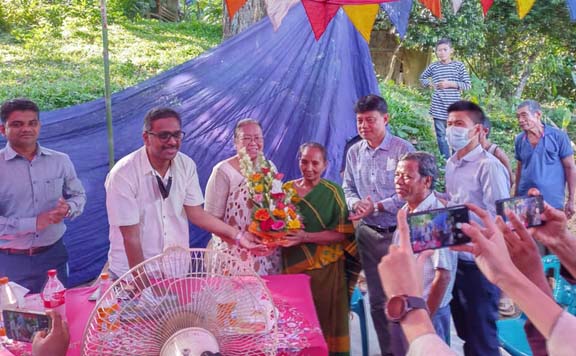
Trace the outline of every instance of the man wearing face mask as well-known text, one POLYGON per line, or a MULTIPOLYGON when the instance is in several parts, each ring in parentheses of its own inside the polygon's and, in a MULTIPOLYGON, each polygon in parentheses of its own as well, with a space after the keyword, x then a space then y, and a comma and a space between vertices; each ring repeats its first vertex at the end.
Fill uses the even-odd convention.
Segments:
MULTIPOLYGON (((450 205, 473 203, 486 210, 494 217, 496 216, 495 200, 509 198, 510 180, 506 169, 498 159, 484 150, 480 144, 480 135, 486 118, 480 106, 468 101, 458 101, 449 106, 446 135, 448 144, 455 153, 448 160, 446 166, 446 190, 450 197, 450 205)), ((500 355, 496 324, 498 313, 499 290, 484 277, 476 265, 471 254, 460 251, 457 273, 453 291, 453 299, 451 303, 451 310, 458 336, 465 341, 464 349, 465 355, 500 355)))

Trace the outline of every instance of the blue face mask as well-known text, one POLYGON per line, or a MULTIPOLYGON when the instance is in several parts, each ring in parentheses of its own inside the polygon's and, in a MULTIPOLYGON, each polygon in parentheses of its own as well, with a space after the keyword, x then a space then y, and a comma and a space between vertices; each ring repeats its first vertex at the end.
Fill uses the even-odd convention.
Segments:
POLYGON ((449 145, 454 151, 458 151, 465 147, 471 140, 468 136, 471 129, 461 127, 451 126, 446 129, 446 139, 449 145))

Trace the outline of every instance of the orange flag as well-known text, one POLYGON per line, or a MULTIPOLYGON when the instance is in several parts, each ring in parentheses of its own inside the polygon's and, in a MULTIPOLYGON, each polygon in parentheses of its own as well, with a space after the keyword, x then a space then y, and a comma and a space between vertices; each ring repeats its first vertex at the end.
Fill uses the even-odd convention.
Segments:
POLYGON ((441 8, 441 4, 440 0, 420 0, 421 3, 432 12, 433 15, 438 18, 442 18, 441 8))
POLYGON ((228 16, 229 14, 230 19, 232 19, 237 11, 245 4, 247 0, 225 0, 228 11, 228 16))
POLYGON ((374 23, 377 15, 379 11, 379 4, 372 4, 370 5, 344 5, 343 8, 346 13, 356 28, 369 44, 372 28, 374 23))
POLYGON ((520 19, 523 19, 531 9, 535 1, 536 0, 517 0, 517 9, 520 19))

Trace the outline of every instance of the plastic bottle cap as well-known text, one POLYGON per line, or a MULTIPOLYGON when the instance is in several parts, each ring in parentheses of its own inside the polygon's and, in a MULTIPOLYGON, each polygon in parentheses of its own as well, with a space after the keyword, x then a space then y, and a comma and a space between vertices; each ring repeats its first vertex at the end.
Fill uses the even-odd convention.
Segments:
POLYGON ((107 273, 103 273, 100 275, 100 279, 104 280, 108 280, 109 278, 109 274, 107 273))
POLYGON ((49 269, 47 273, 49 277, 53 277, 57 275, 57 270, 55 269, 51 269, 50 271, 49 269))
POLYGON ((0 285, 3 285, 8 283, 9 281, 8 277, 1 277, 0 280, 0 285))

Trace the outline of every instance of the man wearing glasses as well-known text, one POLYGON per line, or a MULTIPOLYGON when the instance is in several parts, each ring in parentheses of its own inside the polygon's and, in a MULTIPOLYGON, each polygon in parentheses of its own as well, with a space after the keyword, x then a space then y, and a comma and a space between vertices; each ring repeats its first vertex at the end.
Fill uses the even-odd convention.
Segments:
POLYGON ((27 288, 33 293, 39 293, 46 280, 46 270, 56 269, 60 280, 66 285, 68 274, 68 254, 62 238, 66 230, 64 218, 74 218, 82 213, 86 202, 85 192, 68 155, 44 147, 37 143, 40 130, 39 109, 35 103, 27 99, 15 99, 4 102, 0 109, 1 124, 0 131, 7 139, 7 144, 0 152, 0 276, 6 276, 11 280, 27 288))
POLYGON ((106 203, 110 228, 110 242, 109 259, 111 276, 117 278, 133 267, 147 259, 161 253, 167 248, 174 246, 189 248, 188 220, 201 228, 225 238, 232 243, 256 251, 266 252, 266 248, 256 243, 252 235, 243 233, 205 212, 202 206, 204 200, 199 184, 196 166, 192 159, 179 151, 184 134, 181 130, 181 118, 177 112, 169 108, 157 108, 149 111, 145 116, 143 134, 144 146, 121 159, 109 173, 105 183, 106 193, 106 203))

